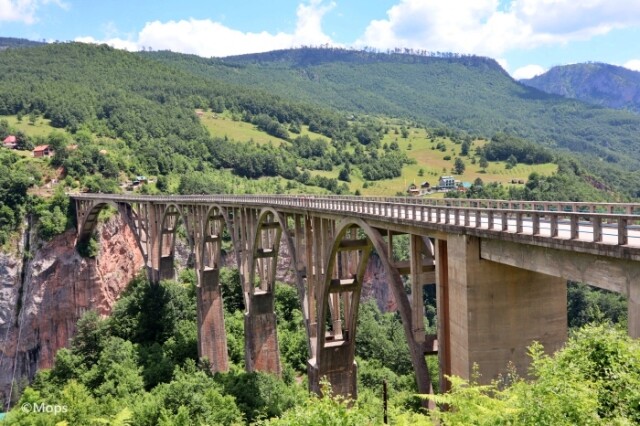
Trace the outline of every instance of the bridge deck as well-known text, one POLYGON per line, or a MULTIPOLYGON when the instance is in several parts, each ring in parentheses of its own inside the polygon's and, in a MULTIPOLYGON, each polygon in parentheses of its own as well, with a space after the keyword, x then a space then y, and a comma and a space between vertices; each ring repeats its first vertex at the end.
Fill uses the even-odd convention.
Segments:
POLYGON ((640 260, 640 204, 606 203, 587 203, 452 199, 423 199, 399 197, 374 197, 259 195, 232 196, 228 195, 149 196, 105 194, 69 194, 73 199, 130 203, 143 202, 186 205, 201 204, 218 204, 226 206, 252 206, 271 207, 294 212, 311 212, 323 214, 364 217, 382 222, 391 222, 408 227, 426 228, 435 231, 466 233, 487 238, 501 239, 633 260, 640 260))

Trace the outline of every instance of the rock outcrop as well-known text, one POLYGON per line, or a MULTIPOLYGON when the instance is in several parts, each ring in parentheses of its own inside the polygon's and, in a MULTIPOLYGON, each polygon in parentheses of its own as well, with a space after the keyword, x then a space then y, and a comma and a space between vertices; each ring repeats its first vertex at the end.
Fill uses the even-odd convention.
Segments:
MULTIPOLYGON (((70 230, 48 242, 35 242, 27 255, 23 270, 23 252, 17 255, 0 254, 0 399, 6 404, 13 382, 20 390, 32 379, 37 370, 52 367, 56 351, 68 345, 74 334, 77 320, 88 310, 95 310, 102 315, 108 315, 119 295, 133 277, 140 271, 144 264, 133 234, 117 214, 99 228, 100 249, 95 259, 82 258, 75 249, 75 232, 70 230)), ((14 385, 13 396, 19 393, 14 385)))

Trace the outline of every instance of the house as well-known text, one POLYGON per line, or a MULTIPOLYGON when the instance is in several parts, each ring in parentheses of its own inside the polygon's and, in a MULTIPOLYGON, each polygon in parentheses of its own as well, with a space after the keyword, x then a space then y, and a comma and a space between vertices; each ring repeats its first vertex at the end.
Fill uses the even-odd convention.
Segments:
POLYGON ((3 146, 6 148, 11 149, 15 149, 17 145, 17 140, 16 136, 12 135, 8 135, 3 141, 3 146))
POLYGON ((429 189, 430 187, 430 186, 429 182, 426 182, 426 181, 422 183, 421 186, 422 189, 429 189))
POLYGON ((39 145, 34 148, 32 152, 33 152, 33 156, 36 158, 43 157, 50 157, 54 155, 54 153, 53 149, 51 149, 49 145, 39 145))
POLYGON ((441 190, 451 190, 456 188, 456 184, 455 179, 453 176, 441 176, 438 183, 438 188, 441 190))
POLYGON ((136 187, 142 184, 144 184, 148 183, 148 178, 145 176, 136 176, 135 180, 132 181, 131 185, 132 187, 136 187))
POLYGON ((414 183, 412 183, 407 190, 407 193, 412 196, 417 196, 421 195, 421 192, 414 183))

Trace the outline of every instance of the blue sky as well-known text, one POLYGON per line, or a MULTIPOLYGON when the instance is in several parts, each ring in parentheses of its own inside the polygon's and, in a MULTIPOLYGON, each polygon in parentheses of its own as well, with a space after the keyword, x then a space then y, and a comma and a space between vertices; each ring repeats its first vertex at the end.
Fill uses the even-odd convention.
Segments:
POLYGON ((52 41, 78 41, 104 43, 133 51, 151 48, 155 50, 166 49, 208 57, 257 52, 306 45, 335 45, 354 48, 373 47, 383 50, 395 47, 409 47, 420 50, 471 53, 494 58, 516 78, 529 77, 555 65, 591 61, 607 62, 640 71, 640 0, 287 0, 257 1, 185 0, 181 1, 145 0, 0 0, 0 36, 52 41))

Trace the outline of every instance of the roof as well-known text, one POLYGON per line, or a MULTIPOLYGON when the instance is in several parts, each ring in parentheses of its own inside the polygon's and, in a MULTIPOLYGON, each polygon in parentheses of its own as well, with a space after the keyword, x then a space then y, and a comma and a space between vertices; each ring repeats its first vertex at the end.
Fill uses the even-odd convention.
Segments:
POLYGON ((17 140, 16 136, 12 135, 8 135, 4 140, 3 143, 16 143, 17 141, 17 140))
POLYGON ((440 180, 441 179, 456 179, 452 176, 441 176, 440 180))
POLYGON ((44 151, 48 149, 49 149, 49 145, 38 145, 40 146, 36 146, 33 150, 35 152, 39 152, 44 151))

